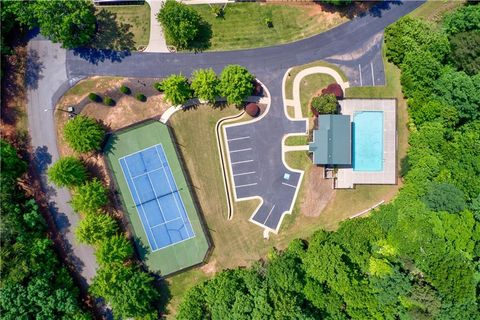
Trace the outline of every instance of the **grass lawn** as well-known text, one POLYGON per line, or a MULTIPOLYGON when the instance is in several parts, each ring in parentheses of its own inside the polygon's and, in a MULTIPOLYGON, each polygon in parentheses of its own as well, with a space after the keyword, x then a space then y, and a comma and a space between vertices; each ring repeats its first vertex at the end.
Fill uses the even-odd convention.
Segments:
POLYGON ((321 6, 314 4, 305 5, 245 3, 236 3, 226 5, 224 17, 218 18, 214 16, 209 5, 192 5, 211 26, 213 34, 209 50, 229 50, 262 47, 291 42, 317 34, 334 27, 349 20, 337 13, 322 12, 321 6), (273 23, 273 28, 266 27, 265 18, 271 19, 273 23))
POLYGON ((141 5, 98 6, 96 8, 96 12, 100 26, 105 25, 104 35, 102 35, 102 42, 108 42, 110 41, 116 45, 124 45, 129 46, 133 45, 136 50, 140 50, 145 48, 148 45, 150 33, 150 6, 146 2, 141 5), (117 37, 116 41, 108 37, 117 37))
POLYGON ((308 144, 308 137, 306 136, 289 136, 285 141, 285 145, 290 146, 295 146, 304 145, 308 144))
POLYGON ((421 6, 409 14, 411 17, 422 18, 435 22, 440 20, 445 13, 463 5, 466 1, 447 1, 429 0, 421 6))
POLYGON ((333 77, 325 74, 313 74, 302 78, 300 86, 300 97, 302 112, 303 117, 311 117, 312 113, 308 106, 309 106, 309 102, 313 96, 317 95, 317 93, 321 93, 319 91, 327 86, 332 83, 336 83, 333 77))

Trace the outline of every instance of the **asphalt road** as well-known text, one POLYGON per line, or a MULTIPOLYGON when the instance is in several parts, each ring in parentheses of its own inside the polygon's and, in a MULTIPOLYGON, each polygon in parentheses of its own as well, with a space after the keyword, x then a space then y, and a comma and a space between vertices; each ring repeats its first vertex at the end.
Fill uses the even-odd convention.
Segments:
MULTIPOLYGON (((64 236, 67 247, 71 248, 69 256, 87 282, 92 278, 97 267, 92 248, 80 245, 74 241, 73 229, 78 223, 78 217, 69 206, 70 195, 65 189, 57 189, 46 181, 45 171, 50 164, 58 159, 58 151, 56 143, 56 133, 52 110, 43 111, 54 108, 59 98, 80 78, 96 75, 111 75, 135 77, 161 77, 180 72, 188 76, 195 69, 212 66, 218 73, 225 65, 236 63, 246 66, 253 73, 269 88, 272 98, 271 115, 280 113, 281 103, 281 81, 284 73, 288 67, 322 59, 337 63, 346 73, 353 85, 360 85, 359 71, 357 76, 354 68, 365 68, 364 72, 368 72, 368 66, 372 65, 376 84, 384 83, 383 65, 378 61, 380 44, 371 40, 381 35, 384 28, 423 3, 410 1, 406 2, 387 3, 380 8, 329 31, 313 37, 290 44, 250 50, 198 53, 135 53, 129 54, 107 51, 66 51, 56 45, 37 37, 29 42, 29 65, 27 69, 28 119, 35 164, 42 176, 44 189, 49 192, 49 199, 53 215, 59 229, 64 236)), ((274 143, 271 149, 279 149, 278 143, 274 143)), ((363 85, 369 84, 367 79, 363 85)))

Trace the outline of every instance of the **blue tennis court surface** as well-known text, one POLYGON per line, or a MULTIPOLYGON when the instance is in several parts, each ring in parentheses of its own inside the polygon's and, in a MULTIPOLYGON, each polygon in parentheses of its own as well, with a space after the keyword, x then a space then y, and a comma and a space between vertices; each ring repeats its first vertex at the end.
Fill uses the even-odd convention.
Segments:
POLYGON ((191 238, 195 236, 193 230, 170 167, 166 158, 165 153, 161 144, 158 144, 119 159, 120 164, 138 213, 152 250, 152 252, 191 238))

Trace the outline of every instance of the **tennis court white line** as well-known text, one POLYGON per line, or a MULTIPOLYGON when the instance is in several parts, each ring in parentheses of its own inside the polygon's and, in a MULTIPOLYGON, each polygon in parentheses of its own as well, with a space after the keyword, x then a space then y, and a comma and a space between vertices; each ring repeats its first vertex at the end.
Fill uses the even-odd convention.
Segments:
POLYGON ((235 174, 232 176, 240 176, 244 175, 253 174, 257 172, 255 171, 251 171, 253 172, 248 172, 235 174))
MULTIPOLYGON (((143 214, 145 221, 146 221, 149 228, 150 234, 155 244, 155 249, 157 249, 159 248, 154 236, 152 231, 148 220, 145 213, 143 205, 139 204, 142 209, 143 214)), ((131 173, 128 165, 124 159, 129 175, 130 179, 132 182, 134 188, 137 195, 138 200, 140 201, 140 197, 139 196, 138 191, 132 178, 131 177, 131 173)), ((144 229, 145 233, 146 233, 145 227, 142 221, 142 225, 144 229)), ((151 248, 152 246, 150 242, 147 235, 147 240, 149 241, 151 248)), ((135 204, 135 200, 132 194, 132 198, 135 204)), ((127 186, 130 188, 127 182, 127 186)), ((137 208, 138 208, 138 206, 136 205, 137 208)), ((138 209, 137 209, 137 211, 138 213, 138 209)), ((122 169, 123 171, 123 166, 122 169)))
POLYGON ((252 148, 244 148, 246 149, 241 149, 230 151, 230 153, 233 153, 247 151, 252 150, 252 148))
POLYGON ((228 141, 234 141, 238 140, 247 139, 251 137, 249 136, 245 136, 243 137, 228 139, 226 140, 228 141))
POLYGON ((172 219, 168 221, 161 223, 158 224, 152 227, 151 228, 151 229, 164 225, 173 221, 175 221, 181 219, 181 217, 177 217, 179 218, 172 219))
POLYGON ((275 207, 275 206, 274 204, 268 215, 267 216, 267 217, 264 222, 264 225, 266 225, 266 223, 269 218, 275 207))
MULTIPOLYGON (((175 202, 179 211, 180 216, 185 227, 188 235, 190 239, 191 238, 195 237, 195 234, 193 230, 193 227, 189 218, 188 215, 187 211, 184 205, 183 200, 180 195, 181 203, 182 207, 185 213, 191 228, 193 234, 191 235, 188 228, 184 218, 178 204, 176 197, 174 197, 175 202)), ((173 182, 177 191, 179 192, 178 187, 176 184, 175 178, 174 178, 172 170, 170 166, 164 150, 162 145, 160 143, 160 147, 162 151, 162 152, 165 156, 165 159, 167 163, 167 165, 172 175, 173 182)), ((173 190, 170 183, 168 176, 165 171, 165 169, 164 168, 165 175, 167 178, 168 183, 172 193, 173 193, 173 190)), ((158 152, 157 145, 155 149, 156 149, 157 155, 159 156, 160 160, 161 158, 158 152)))
POLYGON ((282 182, 282 184, 296 189, 297 187, 293 185, 286 183, 282 182))
POLYGON ((238 188, 250 186, 257 185, 257 183, 250 183, 252 184, 248 184, 236 186, 236 188, 238 188))
POLYGON ((142 176, 147 175, 153 172, 161 170, 163 166, 162 167, 140 174, 136 176, 132 177, 132 179, 135 179, 142 176))
POLYGON ((150 146, 138 151, 132 153, 124 156, 120 158, 119 157, 119 161, 130 156, 140 153, 151 148, 153 148, 159 145, 161 145, 161 143, 159 144, 157 144, 150 146))
POLYGON ((242 161, 239 161, 230 163, 233 165, 234 164, 246 163, 248 162, 252 162, 255 160, 246 160, 242 161))

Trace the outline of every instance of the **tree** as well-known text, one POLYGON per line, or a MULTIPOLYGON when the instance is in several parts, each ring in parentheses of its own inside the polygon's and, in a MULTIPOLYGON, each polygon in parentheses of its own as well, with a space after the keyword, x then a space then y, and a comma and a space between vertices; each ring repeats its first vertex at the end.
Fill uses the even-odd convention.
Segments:
POLYGON ((202 69, 194 71, 192 75, 192 81, 191 86, 194 92, 195 96, 200 99, 205 100, 210 102, 214 102, 217 96, 219 95, 218 88, 219 81, 214 71, 210 68, 211 69, 202 69))
POLYGON ((87 175, 86 169, 83 163, 78 159, 74 157, 69 156, 61 158, 51 166, 47 173, 49 180, 55 184, 60 187, 68 187, 70 188, 78 186, 85 182, 87 175))
POLYGON ((446 32, 450 35, 471 30, 480 29, 480 6, 476 5, 469 5, 467 6, 462 6, 446 15, 443 20, 443 25, 446 32))
POLYGON ((335 5, 336 6, 344 6, 352 3, 352 0, 322 0, 322 2, 335 5))
POLYGON ((159 297, 158 291, 154 288, 154 278, 141 270, 135 265, 110 264, 99 268, 90 288, 91 293, 97 297, 103 297, 112 308, 114 312, 115 317, 126 319, 127 318, 135 318, 156 319, 156 310, 155 303, 159 297))
POLYGON ((191 90, 187 78, 180 74, 175 76, 175 74, 170 76, 162 81, 162 85, 165 95, 165 99, 174 105, 179 105, 184 104, 187 100, 191 98, 191 90))
POLYGON ((424 197, 423 200, 427 206, 431 209, 435 211, 446 211, 452 213, 463 211, 466 205, 463 192, 457 188, 453 185, 448 183, 432 183, 427 193, 424 197))
POLYGON ((78 187, 73 195, 71 203, 74 210, 78 212, 85 213, 92 213, 97 211, 108 203, 108 199, 107 190, 104 186, 101 181, 95 178, 93 180, 85 182, 84 184, 78 187))
POLYGON ((465 71, 468 75, 472 76, 480 72, 480 30, 473 30, 452 35, 450 40, 452 48, 452 51, 450 55, 450 58, 458 69, 465 71))
POLYGON ((401 82, 404 95, 408 97, 418 94, 429 95, 431 92, 436 80, 441 75, 442 67, 440 63, 429 51, 417 49, 406 53, 401 66, 402 73, 401 74, 401 82))
POLYGON ((312 98, 311 104, 312 108, 321 114, 332 114, 336 113, 337 109, 337 100, 334 94, 325 94, 325 95, 317 96, 312 98))
POLYGON ((18 156, 15 148, 4 140, 0 138, 0 156, 1 180, 4 181, 4 179, 15 180, 19 177, 25 172, 27 168, 27 164, 18 156))
POLYGON ((67 1, 38 1, 32 6, 42 34, 54 42, 61 43, 63 48, 71 49, 88 44, 92 39, 95 33, 95 27, 96 19, 94 13, 93 3, 89 0, 67 1))
POLYGON ((220 77, 219 90, 220 94, 226 97, 229 104, 234 104, 238 106, 249 96, 250 96, 253 90, 253 83, 254 77, 245 67, 238 65, 227 65, 222 71, 220 77))
POLYGON ((105 136, 105 130, 100 124, 93 119, 82 115, 78 115, 66 123, 64 127, 64 137, 67 142, 75 151, 83 153, 87 152, 96 151, 100 149, 105 136))
POLYGON ((471 77, 462 71, 455 71, 452 69, 447 69, 434 84, 434 94, 438 100, 446 104, 456 107, 459 113, 459 116, 462 121, 470 121, 480 118, 480 74, 471 77))
POLYGON ((118 227, 117 223, 114 218, 107 214, 103 212, 98 212, 94 213, 87 213, 83 219, 80 222, 76 230, 75 229, 77 240, 82 243, 93 245, 106 240, 115 235, 118 231, 118 227))
POLYGON ((405 56, 408 52, 415 51, 428 51, 435 60, 441 62, 450 50, 449 46, 449 42, 446 34, 438 30, 433 24, 419 19, 415 19, 408 16, 407 15, 385 29, 385 33, 386 53, 388 60, 393 62, 394 64, 399 65, 403 62, 405 56))
POLYGON ((158 21, 161 23, 166 37, 167 43, 175 46, 179 49, 188 49, 199 35, 203 21, 200 15, 192 8, 180 2, 173 0, 168 0, 163 3, 162 7, 157 16, 158 21))
POLYGON ((111 237, 100 242, 96 251, 95 254, 100 264, 105 266, 117 263, 123 263, 127 259, 133 255, 133 248, 130 242, 122 235, 115 235, 111 237))

